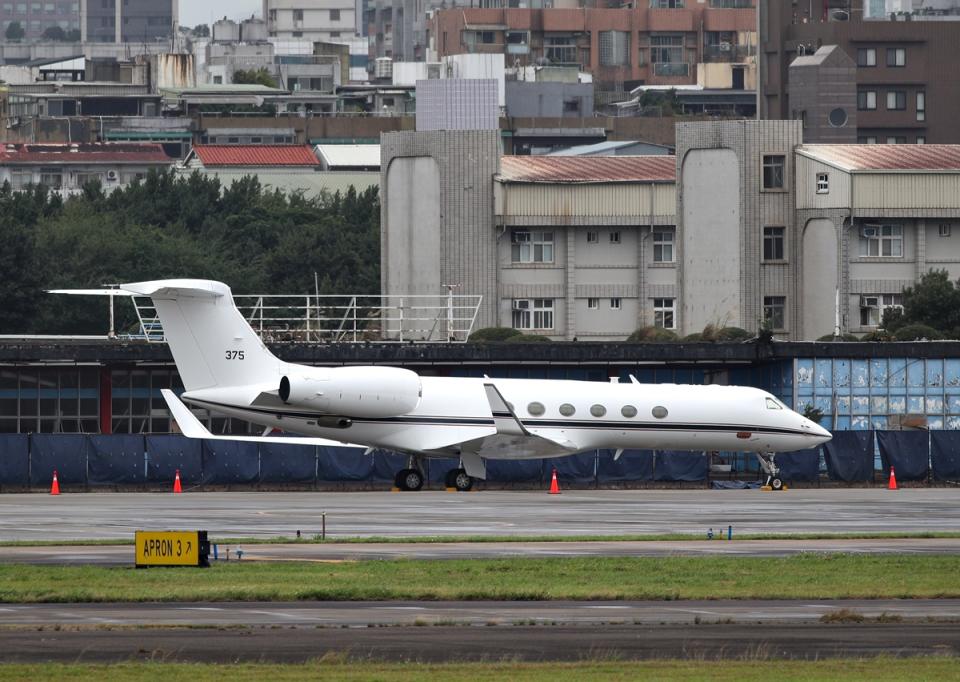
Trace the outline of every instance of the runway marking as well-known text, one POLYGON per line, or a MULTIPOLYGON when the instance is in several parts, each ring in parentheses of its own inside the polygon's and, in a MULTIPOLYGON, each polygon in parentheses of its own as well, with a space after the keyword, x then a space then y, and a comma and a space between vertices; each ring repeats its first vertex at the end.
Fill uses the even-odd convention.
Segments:
POLYGON ((584 608, 595 609, 627 609, 632 608, 628 606, 612 605, 591 605, 584 608))
POLYGON ((225 609, 218 607, 173 607, 179 610, 209 611, 222 611, 225 609))

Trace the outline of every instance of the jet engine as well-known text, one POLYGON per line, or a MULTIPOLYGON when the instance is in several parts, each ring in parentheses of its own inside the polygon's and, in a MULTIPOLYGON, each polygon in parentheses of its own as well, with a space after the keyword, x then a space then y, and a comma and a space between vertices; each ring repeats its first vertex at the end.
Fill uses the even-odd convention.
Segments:
POLYGON ((420 377, 414 372, 406 369, 389 367, 357 367, 315 368, 301 367, 280 378, 279 396, 284 403, 322 413, 364 418, 379 418, 401 416, 414 410, 419 403, 421 395, 420 377))

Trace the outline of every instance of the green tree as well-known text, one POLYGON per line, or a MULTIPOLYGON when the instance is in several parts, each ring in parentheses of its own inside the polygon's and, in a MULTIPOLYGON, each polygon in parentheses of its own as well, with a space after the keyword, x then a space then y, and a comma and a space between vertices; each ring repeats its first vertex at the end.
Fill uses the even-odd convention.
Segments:
POLYGON ((211 33, 210 28, 207 24, 199 24, 192 29, 193 36, 198 37, 210 37, 211 33))
POLYGON ((26 33, 22 25, 17 21, 12 21, 8 26, 5 32, 6 39, 17 43, 25 37, 26 33))
POLYGON ((903 289, 903 315, 895 313, 885 315, 882 322, 884 329, 894 333, 907 326, 922 325, 941 332, 948 332, 960 326, 960 288, 950 279, 946 270, 931 270, 922 276, 916 285, 903 289))
POLYGON ((72 29, 67 32, 65 40, 69 42, 81 42, 82 35, 80 29, 72 29))
POLYGON ((273 88, 279 87, 277 81, 271 73, 265 68, 261 67, 260 69, 252 70, 238 70, 233 73, 233 84, 258 84, 273 88))
POLYGON ((60 26, 49 26, 44 31, 42 35, 43 39, 52 41, 61 42, 67 40, 67 34, 60 26))

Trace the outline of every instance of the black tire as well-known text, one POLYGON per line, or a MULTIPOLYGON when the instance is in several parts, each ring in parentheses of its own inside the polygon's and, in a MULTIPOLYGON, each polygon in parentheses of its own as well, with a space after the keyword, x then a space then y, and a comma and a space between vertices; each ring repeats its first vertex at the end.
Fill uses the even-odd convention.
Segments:
POLYGON ((784 486, 782 479, 778 477, 773 477, 771 480, 771 488, 776 491, 782 490, 784 486))
POLYGON ((456 484, 455 480, 458 469, 450 469, 445 476, 444 483, 446 488, 454 488, 456 484))
POLYGON ((424 482, 424 477, 422 473, 416 469, 407 469, 402 472, 403 474, 401 489, 407 491, 418 491, 422 489, 424 482))
POLYGON ((409 490, 406 486, 406 475, 411 470, 407 469, 403 469, 398 472, 395 476, 394 483, 395 487, 403 491, 409 490))
POLYGON ((473 485, 473 480, 464 469, 457 469, 452 472, 454 475, 453 479, 454 487, 460 492, 466 492, 471 490, 473 485))

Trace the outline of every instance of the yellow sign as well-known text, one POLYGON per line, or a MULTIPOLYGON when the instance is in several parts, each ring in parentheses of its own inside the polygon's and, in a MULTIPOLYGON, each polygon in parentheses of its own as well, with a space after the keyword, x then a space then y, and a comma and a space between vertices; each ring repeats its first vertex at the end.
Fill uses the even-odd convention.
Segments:
POLYGON ((205 531, 136 531, 135 537, 136 557, 135 563, 137 567, 146 566, 207 566, 209 547, 205 531))

